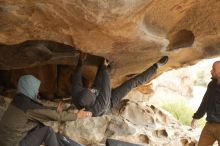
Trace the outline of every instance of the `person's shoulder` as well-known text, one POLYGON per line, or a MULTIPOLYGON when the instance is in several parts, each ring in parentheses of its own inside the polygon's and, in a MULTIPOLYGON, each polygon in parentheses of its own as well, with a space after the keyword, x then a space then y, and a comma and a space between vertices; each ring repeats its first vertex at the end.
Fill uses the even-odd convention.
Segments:
POLYGON ((217 83, 218 82, 214 79, 213 79, 208 83, 207 88, 210 88, 216 85, 217 83))

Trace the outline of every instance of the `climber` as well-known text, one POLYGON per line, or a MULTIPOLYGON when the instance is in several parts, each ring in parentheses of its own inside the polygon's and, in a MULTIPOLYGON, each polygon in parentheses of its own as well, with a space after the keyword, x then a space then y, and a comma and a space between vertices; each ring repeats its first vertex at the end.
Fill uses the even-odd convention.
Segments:
POLYGON ((218 145, 220 145, 220 61, 217 61, 213 64, 211 72, 212 78, 212 79, 209 83, 206 92, 198 109, 194 114, 193 117, 191 124, 192 129, 193 128, 197 128, 196 127, 197 120, 202 118, 205 114, 206 113, 207 114, 206 121, 207 121, 203 129, 199 139, 198 146, 212 146, 216 140, 218 141, 218 145))
POLYGON ((106 60, 108 59, 103 59, 103 61, 100 65, 96 74, 96 76, 92 86, 88 88, 86 88, 83 86, 81 74, 81 70, 83 63, 86 59, 86 54, 82 53, 81 53, 74 73, 72 79, 72 86, 71 90, 72 98, 72 104, 73 104, 79 109, 84 108, 87 110, 85 111, 90 111, 94 117, 103 115, 105 113, 118 104, 124 96, 126 96, 133 88, 137 87, 150 80, 151 77, 155 74, 157 69, 161 66, 167 63, 168 59, 168 56, 163 56, 159 61, 143 72, 123 83, 119 86, 113 89, 112 90, 109 76, 108 71, 107 71, 110 66, 108 61, 106 60))
POLYGON ((49 121, 68 121, 75 120, 78 118, 83 118, 91 116, 91 113, 83 110, 84 109, 74 112, 64 112, 60 106, 60 105, 55 109, 47 108, 37 102, 37 98, 40 82, 38 79, 31 75, 24 75, 19 78, 17 92, 16 96, 13 99, 8 108, 5 112, 0 122, 0 146, 38 146, 44 143, 45 146, 59 146, 57 138, 52 128, 48 126, 43 125, 42 122, 49 121))

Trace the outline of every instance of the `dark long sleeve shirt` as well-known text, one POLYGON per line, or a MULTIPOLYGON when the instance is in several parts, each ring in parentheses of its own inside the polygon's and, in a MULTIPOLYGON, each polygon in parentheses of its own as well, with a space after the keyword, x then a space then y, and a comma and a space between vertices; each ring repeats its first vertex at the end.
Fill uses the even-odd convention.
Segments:
POLYGON ((94 104, 96 97, 96 95, 91 92, 88 88, 84 87, 82 80, 82 67, 83 63, 82 60, 79 59, 78 63, 75 69, 72 79, 72 86, 71 90, 72 98, 72 102, 78 109, 85 108, 86 108, 94 104))
POLYGON ((200 105, 197 111, 193 116, 194 119, 198 119, 202 118, 205 114, 206 112, 207 114, 207 118, 205 119, 209 122, 220 122, 220 84, 218 84, 216 79, 212 79, 212 80, 208 85, 206 92, 200 105))
POLYGON ((50 109, 43 106, 37 103, 36 103, 29 98, 22 94, 17 94, 14 98, 0 121, 0 146, 18 146, 20 141, 24 138, 29 131, 38 125, 39 122, 54 121, 72 121, 76 120, 76 113, 72 112, 63 112, 59 113, 55 110, 50 109))

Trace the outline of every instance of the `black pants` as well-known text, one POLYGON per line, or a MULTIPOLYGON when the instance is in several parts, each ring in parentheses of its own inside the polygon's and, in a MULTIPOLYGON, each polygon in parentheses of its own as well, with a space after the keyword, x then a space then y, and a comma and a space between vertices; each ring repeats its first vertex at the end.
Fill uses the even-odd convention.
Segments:
MULTIPOLYGON (((99 91, 99 95, 97 96, 94 104, 88 107, 86 107, 86 110, 93 112, 93 116, 99 116, 105 113, 111 108, 116 106, 121 100, 124 97, 134 88, 137 87, 150 80, 150 79, 156 72, 157 68, 156 64, 155 64, 140 74, 126 81, 119 86, 113 89, 111 89, 111 85, 109 75, 107 71, 105 64, 101 64, 98 69, 94 82, 92 87, 98 90, 99 91)), ((77 97, 77 93, 85 89, 82 84, 81 77, 81 67, 82 65, 80 61, 79 62, 76 68, 75 73, 73 77, 73 92, 76 98, 80 98, 79 96, 77 97)), ((79 103, 73 103, 76 105, 79 103)))
POLYGON ((30 131, 21 141, 19 145, 20 146, 39 146, 44 143, 45 146, 60 146, 57 140, 56 134, 55 133, 52 128, 47 126, 42 126, 44 127, 35 128, 35 129, 30 131))
POLYGON ((86 109, 91 112, 92 112, 93 116, 98 116, 102 115, 108 111, 111 105, 111 84, 109 76, 109 74, 105 65, 103 64, 101 64, 98 69, 94 82, 92 86, 92 88, 94 88, 98 90, 99 92, 98 96, 97 96, 94 104, 86 109))
POLYGON ((122 98, 126 96, 132 89, 141 85, 142 85, 151 79, 151 77, 156 73, 157 67, 155 63, 154 65, 149 68, 140 74, 126 81, 119 86, 113 89, 112 90, 111 95, 112 93, 111 102, 111 107, 113 107, 117 106, 119 102, 120 102, 122 98))

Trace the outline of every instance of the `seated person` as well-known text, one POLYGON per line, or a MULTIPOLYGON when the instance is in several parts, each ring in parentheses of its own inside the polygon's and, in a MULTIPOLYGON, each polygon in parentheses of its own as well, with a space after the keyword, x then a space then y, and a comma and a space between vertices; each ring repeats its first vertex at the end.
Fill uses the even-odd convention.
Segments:
POLYGON ((107 60, 105 58, 104 60, 100 65, 97 72, 95 79, 91 88, 86 88, 84 87, 82 82, 81 71, 82 65, 86 58, 86 54, 81 53, 72 79, 72 87, 71 91, 72 97, 72 102, 78 109, 85 108, 86 110, 91 112, 93 116, 100 116, 107 112, 110 108, 115 107, 119 103, 121 99, 129 93, 132 89, 141 85, 150 80, 150 79, 156 72, 159 67, 165 64, 168 60, 168 56, 166 56, 162 57, 159 61, 143 72, 123 83, 119 86, 113 89, 112 90, 110 80, 107 68, 109 64, 107 60))
POLYGON ((56 136, 52 128, 44 125, 40 122, 49 121, 70 121, 75 120, 78 118, 84 118, 92 115, 90 114, 92 113, 81 110, 75 113, 73 112, 61 112, 60 107, 58 108, 60 112, 47 108, 43 106, 37 102, 37 98, 40 82, 38 79, 31 75, 25 75, 21 76, 18 82, 17 94, 13 99, 8 108, 4 114, 0 122, 0 146, 38 146, 44 143, 47 146, 59 146, 56 136))

